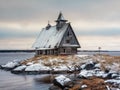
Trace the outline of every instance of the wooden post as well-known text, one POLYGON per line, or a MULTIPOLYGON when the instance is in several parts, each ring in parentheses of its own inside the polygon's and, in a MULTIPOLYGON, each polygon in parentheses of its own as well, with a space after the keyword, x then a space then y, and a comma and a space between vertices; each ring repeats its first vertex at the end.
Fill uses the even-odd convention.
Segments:
POLYGON ((100 52, 101 48, 102 47, 98 47, 99 52, 99 56, 100 54, 101 50, 100 52))

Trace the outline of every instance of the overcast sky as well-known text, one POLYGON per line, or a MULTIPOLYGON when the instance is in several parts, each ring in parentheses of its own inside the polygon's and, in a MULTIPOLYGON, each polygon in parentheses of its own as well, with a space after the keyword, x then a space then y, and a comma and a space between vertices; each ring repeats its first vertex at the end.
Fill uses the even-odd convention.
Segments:
POLYGON ((30 49, 41 29, 45 27, 47 24, 49 19, 51 25, 55 25, 55 22, 54 22, 57 18, 60 11, 62 11, 64 18, 68 20, 71 24, 75 32, 80 43, 82 48, 80 49, 86 49, 93 50, 98 49, 99 45, 104 50, 120 50, 120 0, 0 0, 0 49, 30 49))

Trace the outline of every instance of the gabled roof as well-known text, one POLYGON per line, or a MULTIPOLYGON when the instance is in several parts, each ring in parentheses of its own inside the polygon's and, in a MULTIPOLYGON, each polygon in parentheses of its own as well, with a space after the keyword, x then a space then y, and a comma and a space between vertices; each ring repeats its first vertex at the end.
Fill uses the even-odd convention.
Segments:
POLYGON ((33 45, 33 48, 42 49, 46 49, 44 48, 49 49, 51 49, 57 47, 59 47, 61 41, 64 34, 68 27, 69 23, 65 23, 62 28, 58 29, 60 30, 55 30, 57 29, 56 26, 55 24, 55 26, 51 26, 49 29, 43 28, 40 33, 38 37, 33 45))

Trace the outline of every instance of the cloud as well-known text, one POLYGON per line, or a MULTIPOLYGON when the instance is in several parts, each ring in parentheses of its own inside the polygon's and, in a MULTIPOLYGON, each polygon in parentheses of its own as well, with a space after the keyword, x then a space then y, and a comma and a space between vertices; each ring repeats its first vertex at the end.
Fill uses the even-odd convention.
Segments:
POLYGON ((16 48, 21 48, 25 46, 25 42, 27 42, 27 40, 30 44, 32 41, 28 41, 28 38, 36 38, 41 29, 47 25, 48 19, 52 25, 56 25, 55 24, 54 20, 56 20, 58 16, 59 11, 62 11, 65 18, 66 19, 70 22, 78 37, 82 37, 86 38, 82 40, 80 39, 79 40, 82 45, 83 49, 90 49, 90 48, 94 49, 99 45, 107 49, 116 49, 114 50, 120 49, 118 46, 120 45, 119 40, 113 39, 111 38, 115 37, 120 36, 120 4, 119 6, 120 0, 70 0, 0 0, 0 40, 2 40, 2 47, 0 44, 0 48, 11 48, 12 44, 11 43, 7 43, 8 41, 13 42, 14 42, 14 47, 16 44, 16 48), (103 39, 102 43, 104 43, 105 44, 101 44, 98 42, 98 38, 99 40, 103 39), (22 41, 23 37, 25 41, 23 43, 22 41), (16 38, 17 40, 14 39, 16 38))
POLYGON ((3 38, 5 39, 0 39, 1 44, 0 42, 0 48, 1 50, 6 49, 6 50, 13 49, 32 49, 31 46, 32 48, 32 44, 33 44, 35 39, 33 38, 3 38))
POLYGON ((119 46, 120 48, 120 41, 119 43, 120 39, 120 36, 113 36, 115 37, 107 36, 109 37, 103 36, 80 36, 78 37, 79 43, 80 43, 82 47, 81 50, 98 50, 98 47, 101 47, 103 51, 104 50, 115 50, 119 51, 120 50, 119 46))
POLYGON ((105 21, 119 21, 120 19, 120 4, 119 6, 120 1, 118 0, 115 1, 111 0, 102 0, 98 1, 94 0, 74 0, 39 0, 0 0, 0 12, 1 12, 0 16, 0 20, 5 21, 9 20, 12 21, 20 21, 24 20, 35 21, 42 21, 47 20, 51 18, 53 19, 60 10, 62 10, 65 14, 67 16, 73 20, 79 20, 79 18, 82 18, 82 20, 88 20, 93 21, 100 20, 105 21), (51 17, 52 15, 53 17, 51 17))
POLYGON ((0 38, 31 38, 31 37, 36 37, 36 35, 38 35, 38 32, 36 31, 33 32, 33 31, 29 31, 24 29, 24 30, 23 29, 22 30, 20 29, 18 30, 18 29, 10 29, 10 28, 0 28, 0 38), (21 31, 20 30, 21 30, 21 31))

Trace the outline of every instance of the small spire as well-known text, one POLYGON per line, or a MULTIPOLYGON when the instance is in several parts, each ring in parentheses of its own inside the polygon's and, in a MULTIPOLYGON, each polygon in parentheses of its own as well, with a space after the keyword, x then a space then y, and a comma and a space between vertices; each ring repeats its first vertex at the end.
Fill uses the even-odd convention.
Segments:
POLYGON ((48 30, 51 26, 49 20, 48 21, 48 25, 46 26, 46 30, 48 30))
POLYGON ((62 12, 60 11, 59 15, 56 21, 57 22, 62 21, 66 22, 68 20, 64 20, 66 19, 64 18, 62 12))

